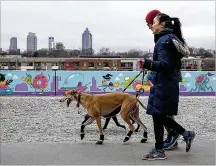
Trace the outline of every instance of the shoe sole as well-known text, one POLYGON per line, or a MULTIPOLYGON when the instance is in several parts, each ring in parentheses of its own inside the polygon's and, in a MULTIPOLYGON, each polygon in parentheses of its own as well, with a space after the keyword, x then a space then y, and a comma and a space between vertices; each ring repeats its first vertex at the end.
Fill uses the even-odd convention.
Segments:
POLYGON ((165 158, 150 158, 152 159, 148 158, 150 159, 144 158, 141 159, 143 160, 153 161, 156 160, 164 160, 168 157, 163 157, 165 158))
POLYGON ((165 148, 163 149, 168 151, 169 150, 173 150, 178 148, 178 146, 174 146, 169 148, 165 148))
POLYGON ((169 148, 172 148, 174 145, 180 137, 180 134, 177 139, 176 140, 176 141, 172 142, 174 143, 169 146, 169 147, 163 149, 166 150, 173 150, 169 148))

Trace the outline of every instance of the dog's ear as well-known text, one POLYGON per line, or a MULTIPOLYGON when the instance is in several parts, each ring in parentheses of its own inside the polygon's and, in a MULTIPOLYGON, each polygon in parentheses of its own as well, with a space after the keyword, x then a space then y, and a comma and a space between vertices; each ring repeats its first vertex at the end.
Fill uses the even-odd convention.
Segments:
POLYGON ((65 96, 69 95, 73 95, 74 91, 73 93, 73 90, 69 90, 65 92, 65 96))
POLYGON ((74 90, 70 90, 70 91, 71 96, 74 92, 74 90))
POLYGON ((78 91, 73 89, 72 91, 71 89, 70 95, 71 95, 75 96, 78 92, 78 91))
POLYGON ((66 97, 70 92, 71 91, 66 91, 65 94, 66 97))
POLYGON ((80 93, 79 92, 79 90, 74 90, 74 94, 80 93))

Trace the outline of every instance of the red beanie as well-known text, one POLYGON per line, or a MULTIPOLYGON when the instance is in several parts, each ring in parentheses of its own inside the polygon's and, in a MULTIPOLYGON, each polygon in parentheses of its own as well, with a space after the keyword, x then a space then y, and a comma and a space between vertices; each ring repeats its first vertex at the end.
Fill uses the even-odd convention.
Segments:
POLYGON ((146 22, 150 24, 153 24, 153 19, 158 15, 156 14, 162 13, 158 10, 153 10, 149 12, 146 16, 146 22))

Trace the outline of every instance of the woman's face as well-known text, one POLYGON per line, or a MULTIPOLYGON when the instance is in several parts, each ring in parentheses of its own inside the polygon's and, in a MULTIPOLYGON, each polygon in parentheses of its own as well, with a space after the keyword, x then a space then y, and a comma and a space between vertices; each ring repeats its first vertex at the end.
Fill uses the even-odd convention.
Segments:
POLYGON ((153 33, 153 34, 157 34, 158 33, 164 29, 164 23, 159 23, 159 21, 158 17, 155 17, 153 21, 153 23, 151 29, 153 33))

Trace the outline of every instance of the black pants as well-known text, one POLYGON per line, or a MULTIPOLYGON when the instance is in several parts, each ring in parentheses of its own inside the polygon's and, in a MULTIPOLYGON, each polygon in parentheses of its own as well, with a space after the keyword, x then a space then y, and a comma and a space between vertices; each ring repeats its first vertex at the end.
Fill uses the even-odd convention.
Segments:
POLYGON ((170 117, 162 115, 154 115, 153 118, 154 127, 155 141, 156 141, 155 146, 156 149, 163 149, 163 143, 164 129, 164 125, 174 130, 180 134, 182 135, 184 132, 186 130, 173 119, 170 117))
MULTIPOLYGON (((170 128, 169 127, 165 125, 166 126, 164 126, 167 131, 168 135, 169 134, 175 133, 175 130, 170 128)), ((168 116, 171 118, 174 120, 175 120, 174 117, 175 116, 168 116)))

